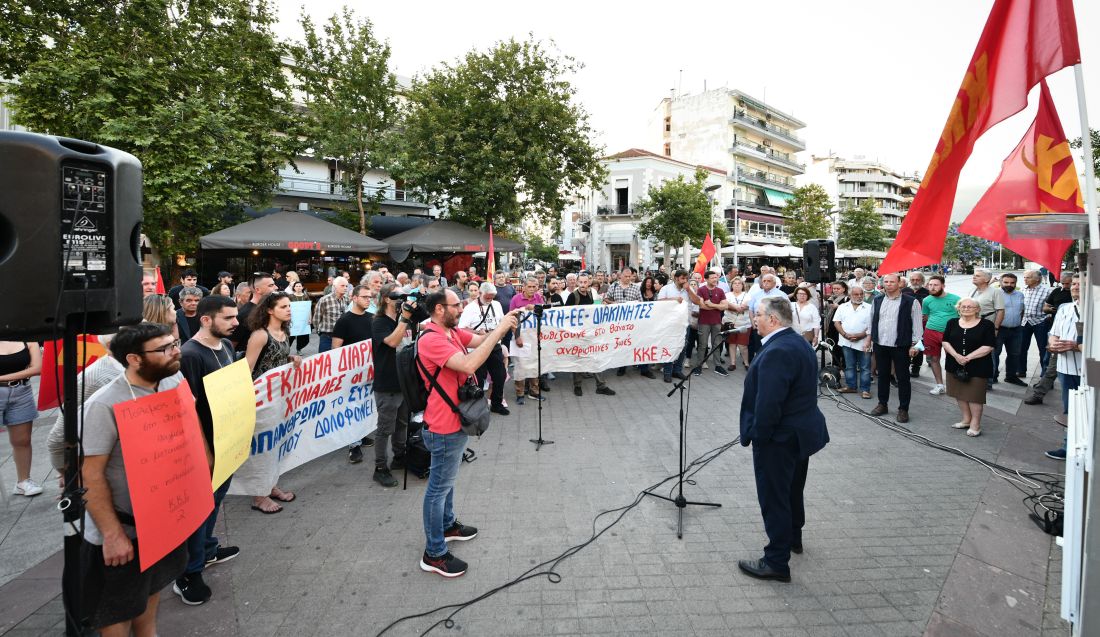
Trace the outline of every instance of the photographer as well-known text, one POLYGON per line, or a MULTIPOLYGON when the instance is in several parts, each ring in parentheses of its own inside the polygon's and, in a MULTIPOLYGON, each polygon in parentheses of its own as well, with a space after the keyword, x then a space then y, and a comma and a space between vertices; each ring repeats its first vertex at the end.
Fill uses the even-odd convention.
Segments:
MULTIPOLYGON (((479 294, 470 301, 463 310, 457 327, 469 330, 478 335, 487 334, 496 328, 504 314, 500 305, 495 299, 497 289, 493 283, 487 281, 480 284, 479 294)), ((509 410, 503 406, 503 393, 507 373, 502 347, 498 344, 492 351, 486 361, 478 370, 476 374, 479 386, 483 386, 487 376, 491 376, 492 384, 490 400, 492 412, 502 415, 510 415, 509 410)))
POLYGON ((396 350, 406 336, 416 308, 416 298, 394 293, 397 288, 396 284, 386 284, 381 288, 378 298, 378 311, 373 320, 374 391, 378 418, 376 435, 374 480, 385 487, 397 487, 398 481, 392 475, 391 471, 403 468, 409 414, 399 385, 396 361, 396 350), (393 461, 389 464, 388 449, 392 441, 393 461))
MULTIPOLYGON (((455 557, 448 551, 446 542, 471 540, 476 536, 478 529, 460 524, 452 509, 454 485, 468 437, 462 430, 459 417, 437 391, 430 391, 425 412, 425 429, 422 434, 423 440, 431 455, 431 465, 423 509, 426 546, 419 565, 422 570, 450 578, 465 574, 467 564, 455 557)), ((422 302, 430 316, 418 345, 418 354, 427 375, 438 375, 436 382, 455 404, 461 402, 459 388, 488 358, 503 336, 518 325, 517 312, 508 312, 492 332, 480 336, 458 328, 460 298, 451 289, 425 297, 422 302)))

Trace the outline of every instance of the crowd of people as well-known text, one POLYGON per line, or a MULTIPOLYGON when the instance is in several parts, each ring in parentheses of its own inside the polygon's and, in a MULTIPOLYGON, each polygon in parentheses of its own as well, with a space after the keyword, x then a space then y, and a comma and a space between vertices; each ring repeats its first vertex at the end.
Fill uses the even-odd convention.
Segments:
MULTIPOLYGON (((678 302, 690 305, 690 319, 678 358, 658 366, 636 365, 638 375, 668 383, 709 370, 722 378, 749 367, 771 334, 788 328, 803 344, 799 354, 827 352, 844 376, 839 392, 877 400, 869 412, 885 417, 897 389, 896 421, 908 423, 913 379, 926 364, 935 382, 929 394, 954 397, 960 412, 954 427, 978 437, 987 396, 998 381, 1027 387, 1027 357, 1033 340, 1045 372, 1024 400, 1038 405, 1057 379, 1062 389, 1062 413, 1068 413, 1069 391, 1078 385, 1082 366, 1078 275, 1068 272, 1052 287, 1038 271, 1027 271, 1018 290, 1016 274, 974 271, 972 293, 962 298, 946 291, 944 276, 919 272, 877 275, 857 268, 824 286, 826 297, 794 270, 761 266, 758 274, 733 268, 690 273, 685 270, 640 272, 627 265, 612 273, 536 271, 523 276, 500 272, 483 279, 474 267, 445 276, 437 264, 431 271, 392 272, 385 266, 365 272, 353 286, 348 272, 334 273, 318 299, 306 293, 295 272, 256 272, 235 285, 232 274, 223 271, 209 288, 199 285, 195 271, 183 271, 179 283, 161 296, 151 275, 143 280, 144 323, 99 338, 109 353, 83 370, 78 381, 86 400, 82 432, 87 512, 85 519, 85 590, 95 591, 86 608, 91 624, 107 634, 154 634, 158 590, 169 584, 186 605, 203 605, 214 593, 202 578, 205 568, 236 558, 240 548, 222 544, 214 534, 217 515, 232 478, 214 492, 214 511, 184 544, 146 572, 138 570, 136 532, 112 405, 175 387, 185 378, 193 394, 209 462, 213 468, 213 425, 204 377, 243 358, 255 378, 276 367, 299 364, 315 333, 318 353, 367 340, 372 341, 377 430, 347 450, 348 463, 362 463, 364 448, 374 447, 374 481, 389 489, 399 484, 392 471, 404 468, 407 436, 417 429, 432 458, 423 504, 425 547, 419 567, 450 578, 463 574, 468 565, 450 552, 448 543, 475 538, 478 529, 458 522, 453 509, 455 479, 466 441, 457 415, 439 392, 429 392, 425 413, 411 414, 397 380, 397 349, 414 338, 427 371, 449 397, 471 378, 486 391, 491 411, 504 416, 527 401, 545 401, 556 376, 533 377, 510 363, 509 347, 524 347, 518 316, 536 306, 678 302), (309 334, 291 337, 292 302, 311 301, 309 334)), ((14 451, 17 495, 36 496, 44 490, 31 479, 31 424, 38 412, 29 380, 43 371, 39 343, 0 342, 0 412, 14 451)), ((278 484, 269 491, 251 494, 251 509, 272 516, 298 497, 278 484)), ((54 468, 65 470, 63 426, 60 414, 46 440, 54 468)), ((615 396, 605 372, 572 373, 573 394, 582 397, 585 378, 593 377, 598 395, 615 396)), ((754 392, 766 392, 767 376, 753 380, 754 392)), ((1065 446, 1046 455, 1064 460, 1065 446)))

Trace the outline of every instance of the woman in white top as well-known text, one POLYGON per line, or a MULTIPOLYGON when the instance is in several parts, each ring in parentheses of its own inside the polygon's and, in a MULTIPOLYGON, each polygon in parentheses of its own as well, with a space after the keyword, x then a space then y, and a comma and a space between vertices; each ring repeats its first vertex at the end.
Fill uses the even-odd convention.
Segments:
POLYGON ((821 319, 818 308, 810 301, 811 295, 807 288, 801 287, 795 291, 795 300, 792 304, 793 322, 792 328, 801 334, 815 348, 820 339, 821 319))
POLYGON ((730 290, 726 295, 728 307, 723 316, 723 329, 728 330, 731 326, 735 331, 727 336, 727 343, 730 361, 729 370, 736 370, 739 356, 746 369, 749 365, 748 347, 752 318, 748 312, 749 295, 745 288, 744 280, 740 277, 735 277, 729 282, 730 290))

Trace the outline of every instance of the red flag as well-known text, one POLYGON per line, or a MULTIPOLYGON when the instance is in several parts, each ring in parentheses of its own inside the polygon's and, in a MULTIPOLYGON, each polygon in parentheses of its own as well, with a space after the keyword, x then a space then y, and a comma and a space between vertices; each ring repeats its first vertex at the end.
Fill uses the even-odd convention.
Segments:
POLYGON ((949 114, 947 121, 915 199, 895 240, 880 268, 880 272, 893 272, 940 262, 953 207, 960 173, 980 136, 991 127, 1023 109, 1027 103, 1027 94, 1041 79, 1054 72, 1081 62, 1072 0, 996 0, 949 114))
MULTIPOLYGON (((62 340, 44 342, 42 359, 43 363, 38 396, 38 411, 44 411, 59 406, 63 385, 63 375, 62 340)), ((107 352, 96 335, 83 335, 77 337, 77 349, 76 360, 78 373, 101 357, 106 356, 107 352)))
POLYGON ((587 271, 586 259, 584 254, 582 254, 581 259, 581 270, 583 271, 587 271))
POLYGON ((716 252, 715 246, 709 233, 705 237, 700 253, 697 258, 694 271, 705 275, 707 267, 714 257, 716 252))
POLYGON ((159 265, 155 269, 156 293, 162 295, 166 294, 166 291, 163 280, 161 275, 159 265))
POLYGON ((491 224, 489 226, 489 241, 488 250, 486 254, 486 260, 487 264, 486 269, 486 281, 492 281, 495 276, 495 256, 493 232, 491 224))
POLYGON ((1045 81, 1041 81, 1039 107, 1034 122, 1016 148, 1003 163, 1001 174, 979 201, 959 229, 965 233, 999 242, 1015 252, 1048 268, 1056 277, 1060 275, 1062 258, 1072 242, 1067 240, 1010 238, 1006 230, 1005 215, 1011 213, 1059 212, 1064 213, 1084 213, 1082 196, 1070 148, 1045 81))

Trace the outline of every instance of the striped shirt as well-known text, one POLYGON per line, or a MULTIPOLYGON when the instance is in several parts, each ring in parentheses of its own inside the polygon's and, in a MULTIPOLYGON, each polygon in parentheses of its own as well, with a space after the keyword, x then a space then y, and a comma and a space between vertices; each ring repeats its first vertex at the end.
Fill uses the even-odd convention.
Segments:
MULTIPOLYGON (((1080 315, 1077 301, 1063 304, 1059 307, 1049 334, 1050 337, 1056 337, 1063 340, 1079 340, 1077 324, 1080 319, 1080 315)), ((1070 375, 1080 376, 1083 365, 1081 350, 1057 353, 1056 365, 1059 373, 1070 375)))

